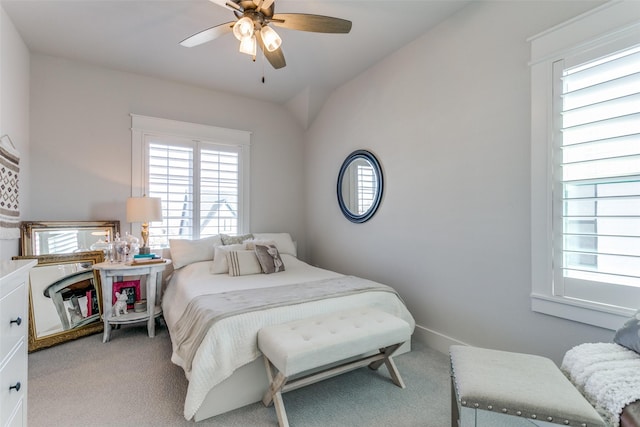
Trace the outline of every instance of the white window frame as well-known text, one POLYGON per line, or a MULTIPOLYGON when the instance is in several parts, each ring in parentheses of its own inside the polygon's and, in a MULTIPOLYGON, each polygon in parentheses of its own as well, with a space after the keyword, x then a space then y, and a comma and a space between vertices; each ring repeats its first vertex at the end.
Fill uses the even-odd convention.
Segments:
POLYGON ((553 162, 552 158, 553 146, 553 63, 569 56, 577 57, 582 54, 592 56, 600 52, 606 54, 619 47, 629 46, 640 42, 640 2, 631 0, 610 2, 533 37, 528 40, 531 44, 531 172, 531 230, 532 310, 538 312, 614 330, 620 327, 635 311, 631 309, 588 302, 554 295, 553 271, 553 214, 552 210, 553 162))
MULTIPOLYGON (((250 229, 250 156, 251 132, 153 117, 131 114, 132 162, 131 197, 140 197, 147 193, 148 185, 148 174, 147 170, 145 136, 154 135, 198 141, 205 141, 219 145, 224 145, 238 147, 240 152, 239 167, 239 177, 238 234, 248 233, 250 229)), ((131 234, 140 235, 140 224, 131 224, 131 234)))

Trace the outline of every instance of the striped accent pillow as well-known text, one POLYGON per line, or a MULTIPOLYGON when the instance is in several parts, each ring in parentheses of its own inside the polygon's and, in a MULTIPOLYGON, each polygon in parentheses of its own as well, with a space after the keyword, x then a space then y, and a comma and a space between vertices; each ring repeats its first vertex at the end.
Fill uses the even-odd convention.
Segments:
POLYGON ((229 268, 229 276, 241 276, 245 275, 258 274, 262 273, 262 268, 254 251, 246 250, 239 250, 235 251, 228 251, 226 254, 227 261, 229 268))

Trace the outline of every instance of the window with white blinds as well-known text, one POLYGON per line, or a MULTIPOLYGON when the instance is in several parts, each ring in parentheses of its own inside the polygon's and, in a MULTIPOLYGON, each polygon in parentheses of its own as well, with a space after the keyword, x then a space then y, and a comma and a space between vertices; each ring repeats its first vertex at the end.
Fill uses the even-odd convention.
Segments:
POLYGON ((530 38, 531 48, 531 232, 531 306, 533 311, 613 330, 618 329, 640 306, 640 3, 631 0, 606 3, 530 38))
POLYGON ((175 142, 165 141, 161 137, 147 136, 148 146, 148 167, 149 197, 161 197, 163 209, 163 223, 150 223, 150 246, 161 247, 168 245, 168 239, 173 238, 197 239, 222 233, 229 234, 238 234, 239 181, 239 153, 237 148, 221 146, 199 141, 187 141, 181 144, 175 142))
POLYGON ((631 301, 627 298, 640 288, 640 45, 577 65, 566 67, 564 61, 558 61, 553 65, 557 77, 556 105, 555 164, 557 188, 554 199, 554 238, 556 244, 554 279, 557 294, 588 301, 594 301, 624 307, 631 301), (601 284, 611 285, 606 289, 601 284))
POLYGON ((149 226, 149 245, 153 248, 167 247, 170 239, 198 239, 222 233, 232 235, 247 232, 249 221, 248 213, 249 193, 249 132, 240 131, 142 116, 132 115, 132 145, 133 153, 132 194, 162 198, 163 222, 152 222, 149 226))

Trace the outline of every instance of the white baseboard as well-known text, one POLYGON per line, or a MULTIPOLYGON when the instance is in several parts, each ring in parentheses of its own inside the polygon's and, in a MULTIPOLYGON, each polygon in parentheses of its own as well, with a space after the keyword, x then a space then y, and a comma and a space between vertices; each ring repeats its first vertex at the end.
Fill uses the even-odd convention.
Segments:
POLYGON ((433 349, 445 354, 449 354, 449 347, 452 345, 470 345, 468 344, 448 336, 420 325, 416 325, 413 337, 418 341, 433 349))

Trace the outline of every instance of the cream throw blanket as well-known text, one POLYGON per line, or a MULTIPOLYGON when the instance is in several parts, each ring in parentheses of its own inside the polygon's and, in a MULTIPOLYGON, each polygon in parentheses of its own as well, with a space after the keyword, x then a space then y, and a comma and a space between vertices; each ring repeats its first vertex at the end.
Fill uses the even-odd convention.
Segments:
POLYGON ((586 343, 574 347, 565 354, 561 367, 563 372, 594 407, 609 425, 616 427, 620 426, 620 416, 625 406, 640 399, 640 354, 614 343, 586 343))

